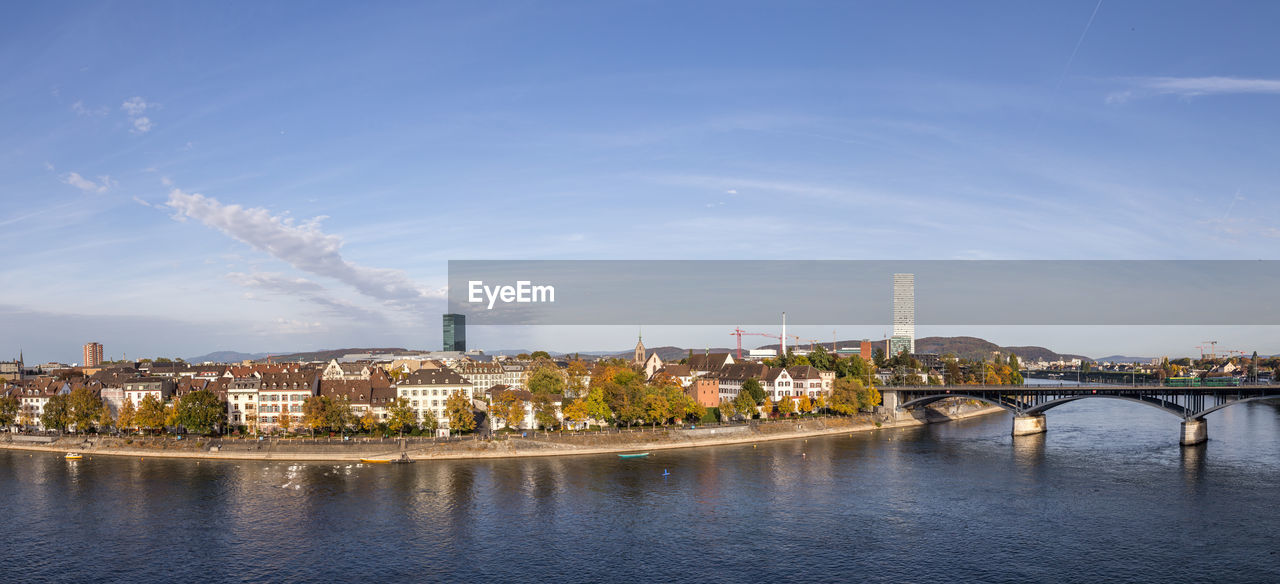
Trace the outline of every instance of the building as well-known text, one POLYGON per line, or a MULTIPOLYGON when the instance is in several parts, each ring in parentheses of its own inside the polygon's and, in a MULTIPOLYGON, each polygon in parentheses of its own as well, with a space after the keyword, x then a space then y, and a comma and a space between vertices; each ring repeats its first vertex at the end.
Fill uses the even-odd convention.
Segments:
POLYGON ((717 407, 720 401, 719 392, 719 380, 713 377, 693 378, 685 390, 687 395, 692 398, 704 407, 717 407))
MULTIPOLYGON (((534 394, 528 391, 500 385, 489 389, 486 395, 492 404, 499 403, 506 395, 511 394, 523 404, 524 410, 524 419, 512 429, 530 429, 539 427, 536 415, 534 394)), ((556 418, 559 423, 563 423, 563 396, 559 394, 549 394, 549 399, 556 418)), ((512 427, 508 420, 500 418, 490 418, 491 428, 498 429, 512 427)))
POLYGON ((24 363, 21 354, 16 361, 6 361, 0 362, 0 382, 7 381, 21 381, 23 378, 24 363))
POLYGON ((446 352, 455 352, 466 353, 466 345, 465 316, 461 314, 443 314, 443 346, 442 350, 446 352))
POLYGON ((322 372, 322 378, 325 380, 367 380, 371 379, 372 369, 369 364, 357 362, 347 362, 339 363, 336 359, 332 359, 322 372))
POLYGON ((82 366, 87 367, 97 367, 101 365, 103 360, 103 344, 96 342, 90 342, 83 345, 83 359, 82 366))
POLYGON ((127 380, 124 385, 124 400, 132 402, 135 408, 140 407, 145 397, 150 396, 163 403, 173 395, 176 385, 173 379, 158 377, 141 377, 127 380))
POLYGON ((474 394, 483 394, 491 387, 505 383, 505 373, 502 365, 497 363, 484 363, 472 361, 463 361, 455 365, 452 369, 473 385, 474 394))
POLYGON ((903 349, 910 353, 915 353, 915 315, 914 274, 899 273, 893 275, 893 313, 892 318, 893 334, 889 344, 890 355, 898 355, 903 349))
POLYGON ((420 420, 431 418, 436 420, 437 434, 448 437, 449 423, 447 408, 447 400, 452 394, 460 393, 471 403, 473 392, 473 384, 450 368, 422 369, 412 373, 395 387, 397 397, 408 399, 410 405, 417 413, 420 420))

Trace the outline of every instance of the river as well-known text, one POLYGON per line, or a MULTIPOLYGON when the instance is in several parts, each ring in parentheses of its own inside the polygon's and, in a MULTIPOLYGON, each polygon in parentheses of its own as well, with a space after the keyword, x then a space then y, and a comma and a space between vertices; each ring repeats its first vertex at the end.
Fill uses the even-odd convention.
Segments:
POLYGON ((922 427, 808 439, 660 452, 647 459, 622 460, 613 455, 428 462, 403 466, 106 458, 66 461, 56 454, 0 451, 0 507, 5 513, 0 549, 4 581, 25 582, 292 582, 387 581, 628 582, 845 582, 1280 582, 1277 531, 1280 525, 1280 408, 1265 403, 1241 404, 1209 416, 1209 444, 1185 450, 1178 445, 1178 419, 1151 407, 1113 400, 1082 400, 1049 411, 1047 435, 1011 438, 1008 414, 922 427))

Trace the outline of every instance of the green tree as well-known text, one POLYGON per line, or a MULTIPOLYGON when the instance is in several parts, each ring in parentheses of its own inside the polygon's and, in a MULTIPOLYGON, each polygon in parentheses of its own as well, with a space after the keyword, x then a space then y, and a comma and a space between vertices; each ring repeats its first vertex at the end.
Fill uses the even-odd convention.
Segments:
POLYGON ((225 419, 226 406, 212 391, 202 389, 187 394, 175 403, 177 425, 199 434, 211 434, 220 427, 225 419))
POLYGON ((476 422, 472 407, 471 401, 462 391, 454 391, 446 401, 446 410, 448 415, 451 432, 469 432, 475 429, 476 422))
POLYGON ((667 420, 673 416, 673 409, 667 397, 656 391, 647 392, 643 397, 643 418, 652 425, 665 424, 667 420))
POLYGON ((152 394, 147 394, 141 402, 134 417, 134 421, 137 426, 145 430, 154 431, 159 431, 164 428, 167 416, 164 404, 152 394))
POLYGON ((535 370, 529 377, 526 386, 529 391, 534 394, 563 394, 565 391, 565 380, 559 369, 552 366, 543 366, 535 370))
POLYGON ((832 371, 834 370, 836 359, 831 353, 826 350, 824 346, 818 345, 814 350, 809 353, 808 358, 809 363, 814 367, 821 370, 832 371))
POLYGON ((403 437, 404 430, 415 426, 419 423, 417 411, 413 409, 408 398, 404 397, 399 397, 392 403, 388 409, 389 418, 388 423, 391 428, 396 431, 403 437))
POLYGON ((67 397, 67 423, 75 427, 76 432, 87 432, 98 415, 103 401, 85 386, 75 387, 67 397))
POLYGON ((0 396, 0 427, 6 427, 14 425, 17 422, 20 405, 18 398, 11 396, 0 396))
POLYGON ((44 406, 41 416, 41 423, 46 429, 57 430, 61 433, 70 422, 70 410, 67 395, 59 393, 49 397, 44 406))
POLYGON ((614 415, 604 398, 603 390, 598 388, 590 391, 586 397, 585 402, 585 407, 588 417, 602 421, 607 421, 613 418, 614 415))
POLYGON ((765 398, 765 394, 759 379, 751 378, 744 381, 741 387, 740 394, 746 394, 753 400, 756 405, 761 404, 765 398))
POLYGON ((533 360, 542 359, 550 359, 551 357, 549 353, 543 350, 535 351, 529 355, 529 359, 533 360))
POLYGON ((349 428, 357 424, 358 420, 355 414, 351 403, 348 397, 344 395, 335 399, 331 397, 326 411, 327 425, 331 430, 335 429, 344 432, 349 428))
POLYGON ((553 429, 558 423, 555 406, 551 395, 544 393, 534 393, 532 401, 535 421, 538 426, 545 429, 553 429))

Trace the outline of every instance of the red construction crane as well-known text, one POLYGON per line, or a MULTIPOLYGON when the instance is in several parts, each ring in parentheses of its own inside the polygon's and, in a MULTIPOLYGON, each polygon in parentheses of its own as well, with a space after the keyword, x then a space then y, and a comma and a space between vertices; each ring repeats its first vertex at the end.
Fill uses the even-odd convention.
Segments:
POLYGON ((743 331, 739 328, 735 328, 730 334, 733 336, 737 336, 737 357, 740 361, 742 358, 742 336, 745 335, 762 336, 777 340, 781 343, 783 338, 779 335, 774 335, 766 333, 756 333, 743 331))

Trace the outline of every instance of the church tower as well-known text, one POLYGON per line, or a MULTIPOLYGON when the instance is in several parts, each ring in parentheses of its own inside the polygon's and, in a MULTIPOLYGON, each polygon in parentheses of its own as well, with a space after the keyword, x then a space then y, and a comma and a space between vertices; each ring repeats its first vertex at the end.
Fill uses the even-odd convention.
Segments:
POLYGON ((643 344, 641 335, 638 335, 638 341, 635 350, 633 361, 634 364, 639 365, 644 365, 646 358, 646 350, 643 344))

